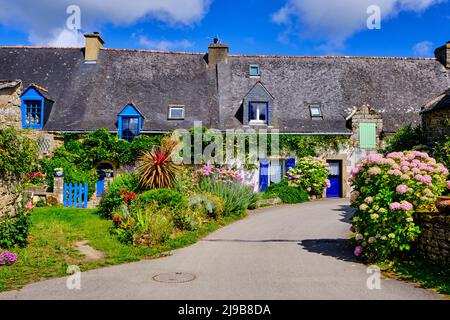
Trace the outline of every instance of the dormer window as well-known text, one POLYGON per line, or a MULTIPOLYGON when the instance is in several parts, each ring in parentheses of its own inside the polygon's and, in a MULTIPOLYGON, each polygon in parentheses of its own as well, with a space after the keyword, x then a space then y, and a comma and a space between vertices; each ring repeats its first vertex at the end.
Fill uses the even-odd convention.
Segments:
POLYGON ((168 119, 173 120, 183 120, 185 115, 185 111, 184 106, 180 105, 169 106, 169 110, 168 119))
POLYGON ((25 129, 35 129, 39 130, 44 128, 44 125, 50 113, 52 107, 53 101, 42 93, 47 91, 47 90, 35 84, 31 84, 24 92, 21 96, 21 104, 22 126, 25 129))
POLYGON ((260 69, 259 65, 250 65, 249 68, 249 73, 251 77, 259 77, 260 75, 260 69))
POLYGON ((267 124, 268 122, 268 102, 249 102, 249 124, 267 124))
POLYGON ((321 118, 323 117, 321 107, 320 105, 310 105, 309 110, 310 108, 310 112, 311 118, 321 118))
POLYGON ((143 118, 144 118, 137 108, 134 103, 130 102, 130 103, 126 105, 118 115, 118 130, 119 138, 132 142, 133 139, 141 133, 143 118))

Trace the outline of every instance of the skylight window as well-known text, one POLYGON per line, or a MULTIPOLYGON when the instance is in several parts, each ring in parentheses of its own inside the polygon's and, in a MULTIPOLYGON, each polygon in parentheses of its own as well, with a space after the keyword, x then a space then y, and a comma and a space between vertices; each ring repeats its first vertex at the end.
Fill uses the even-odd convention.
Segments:
POLYGON ((323 117, 321 107, 320 105, 310 105, 310 114, 312 118, 319 118, 323 117))
POLYGON ((260 69, 259 65, 250 65, 249 68, 249 72, 250 76, 254 76, 256 77, 260 76, 260 69))
POLYGON ((185 106, 169 106, 169 113, 168 118, 171 119, 176 120, 180 120, 184 119, 185 112, 184 107, 185 106))

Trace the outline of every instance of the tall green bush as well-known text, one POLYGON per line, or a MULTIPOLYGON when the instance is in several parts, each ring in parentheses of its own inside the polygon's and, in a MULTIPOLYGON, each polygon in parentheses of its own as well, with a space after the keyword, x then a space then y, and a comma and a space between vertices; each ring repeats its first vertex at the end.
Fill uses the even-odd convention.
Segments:
POLYGON ((17 177, 21 177, 26 174, 32 171, 35 166, 37 157, 38 157, 37 148, 35 141, 27 137, 25 132, 16 129, 12 127, 7 127, 0 130, 0 175, 12 175, 17 177))
POLYGON ((98 212, 101 216, 106 217, 111 217, 114 210, 120 207, 124 203, 124 199, 121 193, 124 190, 131 192, 137 192, 139 183, 139 176, 133 173, 124 173, 123 175, 117 176, 109 186, 107 190, 103 195, 100 201, 98 212))

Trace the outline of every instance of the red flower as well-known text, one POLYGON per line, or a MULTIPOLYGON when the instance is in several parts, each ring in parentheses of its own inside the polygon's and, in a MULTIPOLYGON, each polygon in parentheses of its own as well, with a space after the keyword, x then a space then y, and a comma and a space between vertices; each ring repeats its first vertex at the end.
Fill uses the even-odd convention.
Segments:
POLYGON ((129 194, 129 198, 131 199, 135 199, 136 198, 136 194, 134 192, 130 192, 129 194))
POLYGON ((115 223, 119 223, 121 221, 121 217, 119 216, 115 216, 113 219, 113 220, 115 223))

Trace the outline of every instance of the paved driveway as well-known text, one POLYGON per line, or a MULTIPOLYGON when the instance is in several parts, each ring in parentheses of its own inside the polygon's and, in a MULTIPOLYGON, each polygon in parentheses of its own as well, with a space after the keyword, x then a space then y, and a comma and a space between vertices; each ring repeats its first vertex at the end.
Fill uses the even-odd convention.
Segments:
POLYGON ((28 285, 19 292, 0 294, 0 298, 37 299, 239 299, 440 299, 438 295, 409 283, 386 279, 381 279, 381 289, 368 290, 366 283, 369 276, 366 266, 355 261, 352 256, 352 250, 347 242, 349 209, 346 200, 324 200, 305 204, 273 207, 256 210, 248 217, 219 230, 192 246, 174 251, 172 255, 168 257, 94 270, 81 273, 81 290, 67 290, 65 278, 50 280, 28 285), (196 277, 193 281, 181 283, 166 283, 153 280, 154 275, 169 272, 192 273, 196 277))

